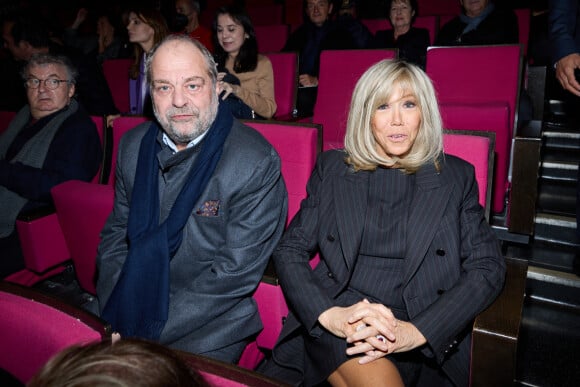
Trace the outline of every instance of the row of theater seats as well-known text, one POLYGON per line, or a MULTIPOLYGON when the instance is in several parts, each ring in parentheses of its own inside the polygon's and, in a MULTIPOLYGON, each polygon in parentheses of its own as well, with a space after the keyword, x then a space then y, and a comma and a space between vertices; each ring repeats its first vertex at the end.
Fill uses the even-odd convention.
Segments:
MULTIPOLYGON (((113 199, 113 189, 111 184, 101 184, 72 181, 61 184, 53 189, 58 224, 75 267, 79 282, 85 291, 94 294, 95 259, 100 230, 112 207, 113 199)), ((523 298, 523 287, 521 279, 525 277, 525 267, 520 263, 510 268, 510 284, 517 285, 515 289, 509 286, 490 310, 479 317, 474 335, 481 344, 474 346, 473 365, 473 385, 500 385, 489 381, 511 380, 515 359, 515 348, 523 298), (503 339, 507 337, 513 341, 503 346, 502 357, 489 356, 490 340, 503 339), (487 313, 500 313, 490 318, 487 313), (506 309, 514 312, 506 315, 506 309)), ((301 201, 306 195, 305 186, 321 146, 322 130, 319 125, 266 121, 245 121, 272 143, 280 155, 282 162, 282 174, 288 188, 289 198, 288 220, 295 214, 301 201)), ((246 349, 239 364, 243 368, 253 369, 273 347, 278 336, 288 309, 282 292, 274 276, 269 273, 260 284, 254 295, 264 324, 264 329, 246 349)), ((479 186, 481 204, 489 208, 489 186, 493 163, 494 134, 489 132, 446 132, 444 136, 444 151, 466 159, 474 165, 479 186)), ((112 127, 120 133, 145 120, 140 117, 122 117, 112 127)), ((29 313, 23 316, 10 313, 20 319, 32 319, 27 329, 37 329, 34 324, 41 324, 45 314, 29 313)), ((21 367, 0 356, 0 366, 9 369, 21 367)), ((44 358, 56 351, 55 346, 38 350, 44 358)), ((46 333, 32 332, 28 335, 57 335, 53 331, 46 333)), ((46 244, 37 250, 51 251, 51 246, 46 244)), ((10 279, 19 283, 17 276, 10 279)), ((83 335, 72 340, 82 340, 83 335)), ((119 135, 114 138, 118 141, 119 135)))

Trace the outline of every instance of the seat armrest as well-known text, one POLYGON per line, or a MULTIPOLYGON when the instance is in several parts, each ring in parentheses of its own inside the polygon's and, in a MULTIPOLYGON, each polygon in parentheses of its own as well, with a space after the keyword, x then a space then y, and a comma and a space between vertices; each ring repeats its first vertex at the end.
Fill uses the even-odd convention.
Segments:
POLYGON ((525 295, 526 277, 528 264, 526 260, 506 258, 506 278, 503 290, 495 301, 483 312, 476 318, 473 329, 471 365, 471 387, 504 386, 512 385, 515 377, 517 348, 517 343, 522 317, 523 304, 525 295))

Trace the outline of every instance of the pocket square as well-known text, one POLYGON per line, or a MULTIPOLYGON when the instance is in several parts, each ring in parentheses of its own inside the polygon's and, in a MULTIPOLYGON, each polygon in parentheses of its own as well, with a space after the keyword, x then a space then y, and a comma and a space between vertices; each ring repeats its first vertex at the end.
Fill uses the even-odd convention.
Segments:
POLYGON ((213 217, 218 216, 218 213, 220 204, 220 200, 209 200, 205 202, 204 202, 202 206, 196 211, 196 214, 202 216, 213 217))

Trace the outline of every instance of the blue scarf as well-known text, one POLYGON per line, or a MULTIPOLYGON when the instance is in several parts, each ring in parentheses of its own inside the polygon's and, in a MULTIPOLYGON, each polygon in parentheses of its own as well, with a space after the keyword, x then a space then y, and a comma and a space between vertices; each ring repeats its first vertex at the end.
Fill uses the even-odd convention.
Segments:
POLYGON ((469 17, 462 12, 459 17, 462 22, 467 24, 467 25, 462 32, 462 35, 470 31, 475 30, 482 21, 492 13, 496 6, 492 3, 488 3, 485 9, 478 16, 474 17, 469 17))
POLYGON ((233 118, 229 110, 220 104, 217 116, 201 144, 201 150, 194 162, 189 175, 166 220, 159 225, 159 193, 158 189, 159 165, 157 155, 161 148, 157 138, 160 129, 156 123, 152 123, 141 142, 128 222, 127 234, 129 249, 128 254, 115 287, 103 310, 102 317, 111 324, 114 330, 127 337, 139 337, 155 340, 159 339, 168 317, 169 303, 170 275, 169 264, 181 244, 185 225, 214 171, 223 151, 223 145, 232 127, 233 118))

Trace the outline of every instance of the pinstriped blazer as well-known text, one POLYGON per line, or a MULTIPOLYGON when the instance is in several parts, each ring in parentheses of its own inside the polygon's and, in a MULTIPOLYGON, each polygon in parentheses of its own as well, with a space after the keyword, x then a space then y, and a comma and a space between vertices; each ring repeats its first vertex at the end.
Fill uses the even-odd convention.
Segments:
MULTIPOLYGON (((415 187, 408 219, 407 250, 403 275, 403 300, 411 321, 429 341, 421 350, 427 357, 434 357, 457 386, 468 385, 471 324, 475 316, 487 307, 501 291, 505 275, 505 264, 496 238, 484 218, 483 210, 478 201, 478 191, 472 165, 451 155, 441 157, 439 171, 432 165, 425 165, 416 174, 415 187)), ((322 312, 335 305, 334 298, 348 287, 350 277, 356 264, 364 226, 370 177, 373 172, 365 171, 355 172, 344 163, 345 152, 334 150, 321 154, 307 186, 308 196, 302 203, 300 211, 293 220, 274 253, 276 269, 291 311, 273 354, 276 363, 301 370, 303 357, 296 353, 303 349, 299 343, 302 339, 294 333, 302 326, 309 335, 318 336, 323 331, 317 320, 322 312), (320 251, 321 261, 313 271, 309 265, 309 259, 316 251, 320 251)))

